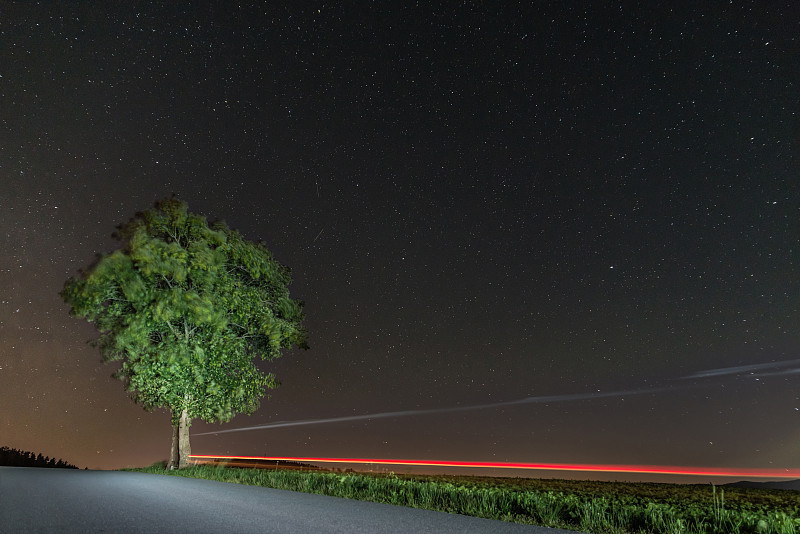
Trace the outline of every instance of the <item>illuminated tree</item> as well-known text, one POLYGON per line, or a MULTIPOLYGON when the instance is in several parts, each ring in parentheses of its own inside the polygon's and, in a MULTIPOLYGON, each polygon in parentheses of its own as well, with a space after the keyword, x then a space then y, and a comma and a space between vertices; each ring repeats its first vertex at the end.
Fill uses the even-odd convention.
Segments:
POLYGON ((254 413, 266 389, 278 386, 274 374, 262 372, 255 364, 255 357, 270 361, 292 346, 307 348, 301 301, 289 298, 290 271, 275 260, 263 244, 250 242, 221 222, 209 226, 204 217, 189 213, 187 204, 172 198, 157 203, 154 208, 138 214, 114 234, 124 245, 65 283, 61 296, 72 308, 70 313, 94 323, 100 333, 97 344, 105 361, 121 361, 122 365, 114 376, 124 381, 132 398, 146 409, 163 408, 170 410, 173 434, 168 468, 185 468, 190 454, 189 427, 194 417, 209 422, 226 422, 238 413, 254 413))

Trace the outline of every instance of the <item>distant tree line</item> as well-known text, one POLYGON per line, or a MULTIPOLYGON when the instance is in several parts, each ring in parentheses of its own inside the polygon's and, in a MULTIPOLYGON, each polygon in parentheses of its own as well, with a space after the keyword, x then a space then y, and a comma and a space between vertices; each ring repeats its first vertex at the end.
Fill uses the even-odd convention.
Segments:
POLYGON ((77 466, 67 463, 60 459, 51 458, 28 451, 23 451, 6 447, 0 447, 0 465, 5 466, 28 467, 59 468, 74 469, 78 469, 77 466))

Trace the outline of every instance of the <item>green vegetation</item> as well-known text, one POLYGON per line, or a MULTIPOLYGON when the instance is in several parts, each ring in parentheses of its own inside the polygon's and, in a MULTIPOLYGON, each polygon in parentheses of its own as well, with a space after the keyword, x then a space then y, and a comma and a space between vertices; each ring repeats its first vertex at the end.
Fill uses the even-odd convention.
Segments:
POLYGON ((139 471, 160 474, 169 474, 378 502, 522 523, 577 530, 594 534, 681 533, 800 534, 800 497, 795 491, 734 488, 723 491, 710 485, 687 485, 578 481, 372 474, 311 471, 227 468, 222 466, 200 465, 176 472, 165 471, 163 463, 139 471))
POLYGON ((123 247, 103 257, 77 277, 68 279, 60 296, 72 307, 71 314, 95 323, 101 335, 97 344, 105 360, 123 362, 116 376, 125 382, 134 400, 146 409, 163 408, 170 410, 173 428, 170 467, 185 467, 190 460, 189 427, 193 417, 210 422, 226 422, 238 413, 254 413, 267 389, 278 385, 274 375, 260 371, 253 359, 272 360, 294 345, 306 348, 302 302, 289 299, 290 270, 278 263, 263 244, 250 242, 221 222, 208 225, 205 218, 188 212, 186 203, 167 198, 121 227, 116 235, 123 247))

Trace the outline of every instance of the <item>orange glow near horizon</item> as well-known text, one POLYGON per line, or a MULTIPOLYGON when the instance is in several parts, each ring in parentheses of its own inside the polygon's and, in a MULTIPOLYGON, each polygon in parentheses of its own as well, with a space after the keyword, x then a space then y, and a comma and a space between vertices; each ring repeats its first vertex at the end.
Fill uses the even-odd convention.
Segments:
POLYGON ((317 458, 311 457, 303 458, 281 457, 190 455, 190 458, 202 460, 252 460, 355 464, 372 464, 418 466, 479 468, 517 469, 593 472, 628 473, 737 477, 778 478, 800 478, 800 469, 770 469, 695 467, 672 466, 621 465, 522 463, 421 460, 346 458, 317 458))

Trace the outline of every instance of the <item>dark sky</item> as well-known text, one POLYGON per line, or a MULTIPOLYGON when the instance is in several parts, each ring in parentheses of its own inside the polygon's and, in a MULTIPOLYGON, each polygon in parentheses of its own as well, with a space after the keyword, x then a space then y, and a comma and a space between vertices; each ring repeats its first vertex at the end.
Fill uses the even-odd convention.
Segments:
POLYGON ((253 416, 239 416, 224 426, 194 422, 192 433, 289 421, 345 417, 373 413, 443 409, 419 414, 196 436, 191 443, 196 454, 396 458, 800 469, 800 156, 800 14, 793 2, 666 3, 660 7, 613 3, 533 2, 523 9, 502 2, 388 2, 189 3, 3 2, 0 13, 0 445, 31 450, 95 469, 147 464, 167 458, 171 431, 165 412, 146 413, 131 401, 88 341, 96 336, 92 325, 71 317, 58 294, 67 278, 119 245, 110 237, 116 226, 173 193, 210 219, 222 219, 252 240, 262 240, 293 273, 292 296, 305 300, 311 351, 292 351, 269 366, 283 383, 253 416), (537 396, 571 396, 562 401, 510 403, 537 396), (494 405, 454 412, 446 408, 494 405))

